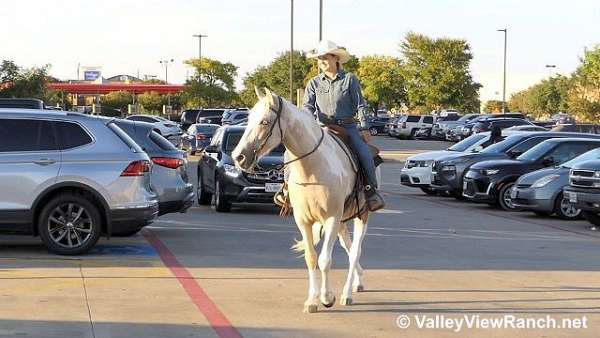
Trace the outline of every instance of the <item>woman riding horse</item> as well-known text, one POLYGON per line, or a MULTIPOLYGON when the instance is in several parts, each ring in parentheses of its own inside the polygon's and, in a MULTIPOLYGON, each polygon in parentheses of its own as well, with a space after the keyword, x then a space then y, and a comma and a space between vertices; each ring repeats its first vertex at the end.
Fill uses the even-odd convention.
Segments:
MULTIPOLYGON (((373 212, 385 207, 385 202, 377 190, 377 182, 373 158, 367 145, 360 134, 356 119, 357 112, 362 122, 366 119, 364 99, 363 100, 360 84, 355 75, 342 69, 341 65, 349 60, 350 54, 343 48, 338 47, 335 43, 323 40, 313 52, 307 55, 317 59, 318 66, 322 73, 311 79, 306 87, 303 105, 303 109, 307 110, 317 117, 320 122, 325 125, 332 124, 344 127, 347 132, 351 145, 358 155, 360 163, 366 174, 367 183, 364 187, 368 209, 373 212)), ((286 190, 282 190, 275 197, 275 201, 280 204, 287 199, 286 190)))

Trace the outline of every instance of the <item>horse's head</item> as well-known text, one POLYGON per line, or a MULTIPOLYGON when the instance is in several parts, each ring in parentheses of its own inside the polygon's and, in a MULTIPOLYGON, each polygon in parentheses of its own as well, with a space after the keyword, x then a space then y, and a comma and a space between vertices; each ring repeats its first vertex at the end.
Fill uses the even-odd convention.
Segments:
POLYGON ((244 170, 248 171, 252 171, 256 164, 259 158, 269 153, 283 141, 283 124, 281 118, 284 103, 283 99, 272 93, 266 88, 263 92, 255 87, 255 91, 259 100, 251 110, 248 117, 248 123, 244 133, 240 141, 232 153, 232 157, 237 165, 244 170))

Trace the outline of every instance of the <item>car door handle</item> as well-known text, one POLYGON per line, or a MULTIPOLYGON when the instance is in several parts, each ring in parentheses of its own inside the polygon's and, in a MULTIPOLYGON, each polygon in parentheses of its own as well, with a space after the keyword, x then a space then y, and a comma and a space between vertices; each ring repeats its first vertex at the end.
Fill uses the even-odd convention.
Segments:
POLYGON ((56 161, 55 160, 49 159, 45 158, 47 159, 41 159, 33 162, 38 165, 45 166, 50 165, 56 163, 56 161))

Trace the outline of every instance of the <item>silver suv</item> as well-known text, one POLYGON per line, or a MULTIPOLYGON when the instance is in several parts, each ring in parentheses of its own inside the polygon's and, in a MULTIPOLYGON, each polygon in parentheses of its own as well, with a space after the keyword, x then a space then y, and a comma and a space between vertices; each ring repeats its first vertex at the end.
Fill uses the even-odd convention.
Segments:
POLYGON ((109 236, 113 233, 137 229, 153 221, 158 215, 158 198, 150 187, 150 171, 152 164, 147 154, 124 132, 112 121, 74 113, 19 109, 0 109, 0 231, 38 235, 50 251, 59 254, 72 255, 85 253, 95 245, 102 233, 109 236))

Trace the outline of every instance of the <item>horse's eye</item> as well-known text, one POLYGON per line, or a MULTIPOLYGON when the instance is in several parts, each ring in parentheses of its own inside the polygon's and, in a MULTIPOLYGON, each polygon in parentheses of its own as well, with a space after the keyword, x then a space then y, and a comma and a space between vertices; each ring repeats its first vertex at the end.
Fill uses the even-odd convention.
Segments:
POLYGON ((260 124, 263 125, 269 125, 269 121, 267 120, 262 120, 260 124))

